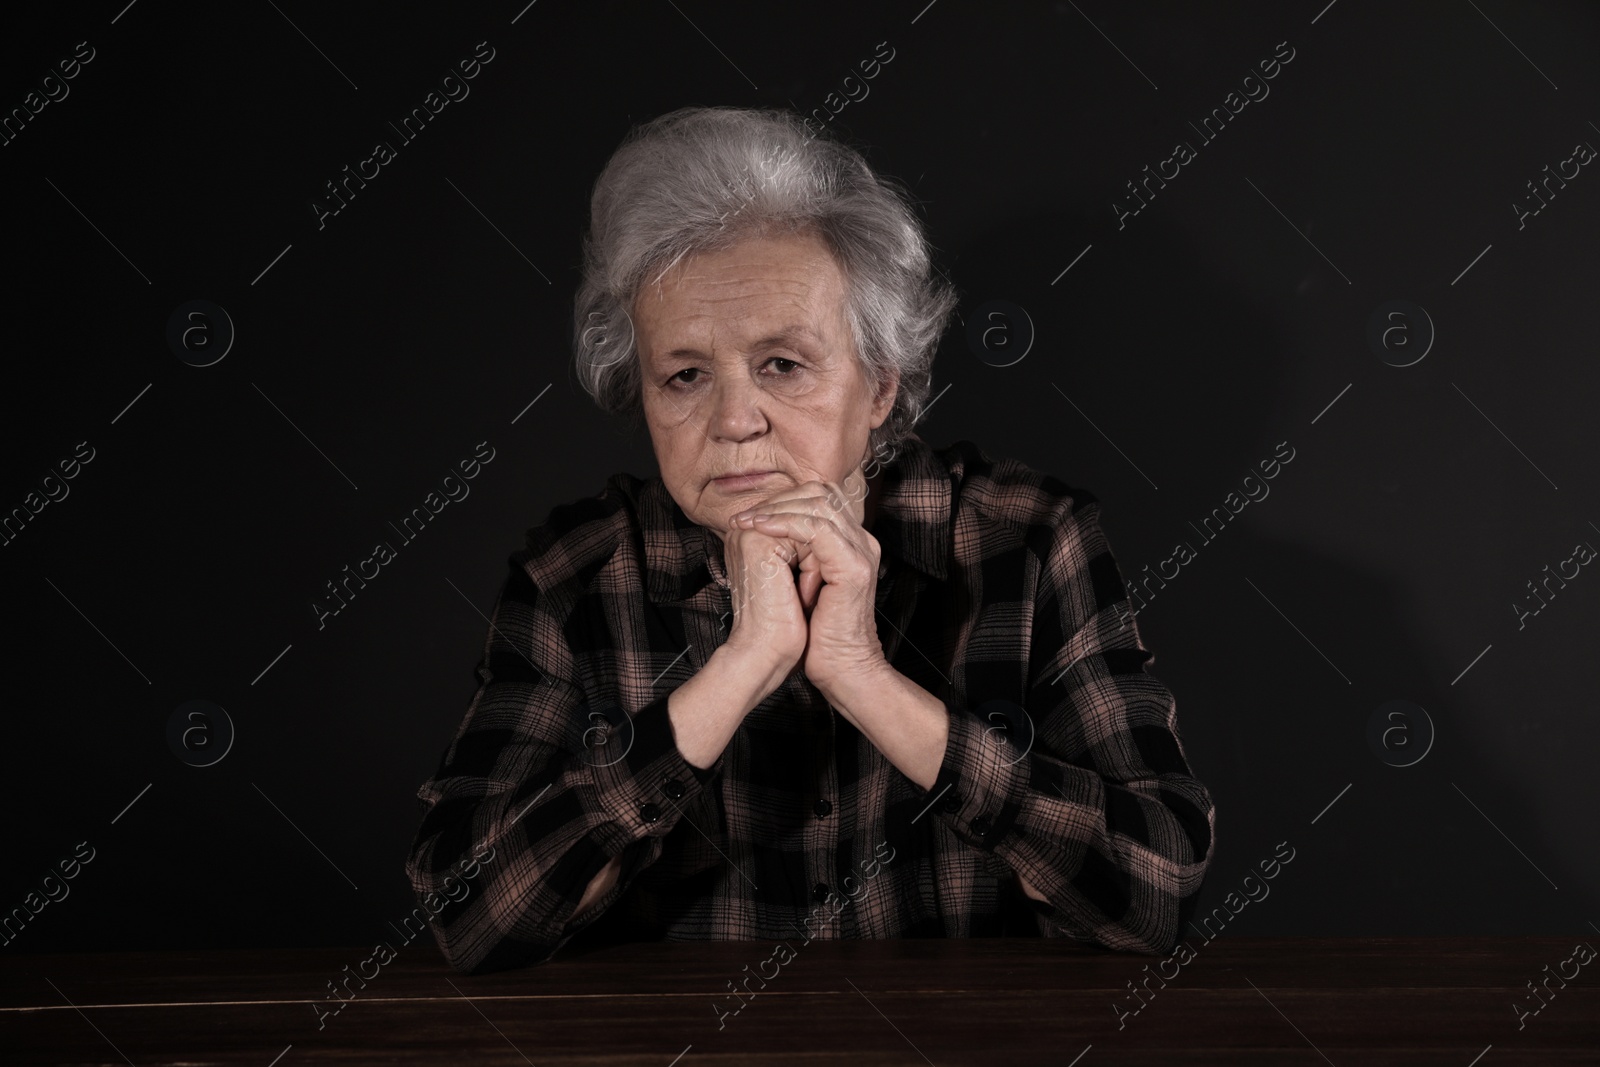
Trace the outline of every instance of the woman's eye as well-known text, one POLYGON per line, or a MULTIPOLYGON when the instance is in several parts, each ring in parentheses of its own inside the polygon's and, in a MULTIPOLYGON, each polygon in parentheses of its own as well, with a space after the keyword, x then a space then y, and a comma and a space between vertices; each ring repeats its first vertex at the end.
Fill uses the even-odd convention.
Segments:
POLYGON ((686 368, 678 372, 669 379, 669 383, 674 382, 685 384, 691 383, 699 372, 698 368, 686 368), (684 375, 691 376, 685 379, 684 375))
POLYGON ((778 373, 782 376, 786 376, 793 373, 793 370, 798 368, 799 364, 795 361, 780 357, 775 357, 767 363, 769 366, 773 364, 784 364, 787 368, 779 368, 778 373))

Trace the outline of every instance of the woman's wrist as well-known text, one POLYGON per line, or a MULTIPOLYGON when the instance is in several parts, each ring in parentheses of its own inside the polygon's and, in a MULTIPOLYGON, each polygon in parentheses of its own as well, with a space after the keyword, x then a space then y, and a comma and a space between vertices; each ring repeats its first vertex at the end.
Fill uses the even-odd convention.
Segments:
POLYGON ((794 669, 798 661, 790 661, 773 654, 769 648, 758 645, 747 646, 731 638, 716 648, 706 664, 708 669, 716 662, 719 673, 724 673, 729 681, 742 693, 747 691, 754 694, 748 711, 779 687, 794 669))
POLYGON ((813 683, 831 704, 842 709, 855 707, 859 703, 881 696, 888 690, 898 685, 904 677, 882 656, 873 662, 820 683, 813 679, 813 683))

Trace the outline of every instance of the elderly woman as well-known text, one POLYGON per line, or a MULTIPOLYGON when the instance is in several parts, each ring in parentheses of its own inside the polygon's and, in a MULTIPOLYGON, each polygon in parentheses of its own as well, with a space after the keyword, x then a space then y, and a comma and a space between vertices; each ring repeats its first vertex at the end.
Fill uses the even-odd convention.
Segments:
POLYGON ((646 423, 661 474, 646 480, 618 473, 599 496, 554 509, 515 555, 487 635, 477 692, 435 775, 417 793, 426 810, 406 867, 451 965, 472 974, 544 962, 570 941, 730 939, 774 941, 789 955, 813 938, 1055 936, 1150 954, 1170 951, 1189 917, 1213 852, 1213 802, 1184 759, 1171 693, 1152 676, 1091 494, 964 442, 937 451, 912 432, 929 399, 930 363, 957 297, 932 270, 927 242, 901 188, 875 175, 859 154, 781 111, 688 107, 634 129, 597 179, 574 324, 578 377, 602 407, 646 423), (470 861, 477 881, 457 897, 446 885, 470 861))

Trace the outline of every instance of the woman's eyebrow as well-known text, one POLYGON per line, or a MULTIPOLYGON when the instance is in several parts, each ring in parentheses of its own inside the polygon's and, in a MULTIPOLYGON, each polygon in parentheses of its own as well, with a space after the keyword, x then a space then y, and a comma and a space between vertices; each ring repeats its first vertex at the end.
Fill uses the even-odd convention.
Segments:
POLYGON ((811 327, 801 324, 795 324, 786 327, 757 341, 751 346, 753 351, 764 351, 776 347, 799 348, 807 348, 821 345, 821 339, 811 327))
MULTIPOLYGON (((821 339, 811 327, 801 324, 791 324, 761 338, 751 344, 749 350, 753 352, 761 352, 776 348, 809 349, 822 347, 821 339)), ((663 361, 684 357, 702 357, 706 354, 701 350, 692 346, 679 346, 660 356, 663 361)))

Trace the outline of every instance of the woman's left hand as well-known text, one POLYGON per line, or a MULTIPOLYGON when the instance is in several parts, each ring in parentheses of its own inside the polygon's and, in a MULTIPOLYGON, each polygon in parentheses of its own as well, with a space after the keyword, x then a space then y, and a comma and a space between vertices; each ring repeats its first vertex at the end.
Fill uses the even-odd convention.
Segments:
MULTIPOLYGON (((881 549, 878 541, 862 526, 862 492, 850 494, 833 482, 812 481, 777 493, 732 519, 735 525, 791 540, 798 554, 800 601, 808 616, 808 640, 801 664, 807 679, 832 701, 853 684, 869 681, 887 666, 876 628, 876 586, 881 549)), ((846 484, 866 486, 857 471, 846 484)))

